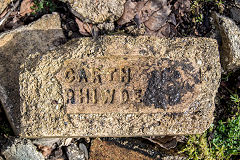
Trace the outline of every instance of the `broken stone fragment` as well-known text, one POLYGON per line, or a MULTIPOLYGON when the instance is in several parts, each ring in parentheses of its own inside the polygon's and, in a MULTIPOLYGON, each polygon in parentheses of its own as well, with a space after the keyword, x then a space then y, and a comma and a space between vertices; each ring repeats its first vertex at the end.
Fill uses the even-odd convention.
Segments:
POLYGON ((213 120, 214 102, 214 98, 219 85, 220 75, 220 68, 218 48, 216 40, 207 38, 190 38, 160 39, 155 37, 143 36, 136 37, 124 36, 103 36, 96 40, 89 38, 82 38, 70 41, 61 47, 51 51, 30 55, 22 65, 19 78, 20 90, 20 112, 17 112, 21 125, 20 136, 32 138, 43 137, 47 137, 92 136, 100 137, 109 136, 146 136, 196 134, 204 132, 209 127, 213 120))
MULTIPOLYGON (((66 152, 68 157, 68 159, 73 160, 87 160, 86 156, 84 151, 79 148, 76 144, 73 143, 71 144, 66 148, 66 152)), ((83 143, 82 145, 84 145, 83 143)))
POLYGON ((215 13, 214 16, 217 28, 220 32, 221 39, 220 52, 221 59, 221 63, 225 70, 233 70, 233 71, 239 68, 240 66, 240 29, 233 20, 227 17, 221 16, 219 14, 215 13))
POLYGON ((240 8, 240 0, 235 0, 235 4, 240 8))
POLYGON ((237 22, 235 23, 240 23, 240 8, 236 7, 234 7, 230 9, 232 19, 235 21, 237 22))
POLYGON ((72 0, 60 0, 62 1, 69 4, 72 9, 80 14, 82 18, 82 20, 85 20, 95 24, 98 23, 109 22, 113 22, 119 18, 120 18, 123 13, 124 8, 124 4, 126 0, 96 0, 92 1, 86 0, 80 0, 76 1, 72 0))
POLYGON ((30 140, 24 139, 11 139, 13 140, 9 140, 9 142, 3 145, 3 146, 1 149, 1 155, 3 155, 6 160, 40 160, 44 160, 44 159, 43 155, 39 152, 37 150, 36 146, 33 145, 30 140))
POLYGON ((8 5, 12 0, 0 0, 0 15, 8 5))
POLYGON ((48 146, 49 147, 54 148, 56 143, 60 141, 62 139, 58 138, 41 138, 39 139, 33 139, 32 142, 34 145, 48 146))
POLYGON ((30 55, 35 55, 37 51, 39 55, 39 53, 43 53, 47 51, 55 48, 61 44, 65 39, 61 26, 60 16, 56 13, 49 15, 45 15, 40 19, 26 26, 23 26, 17 29, 6 32, 0 34, 0 87, 0 100, 11 124, 16 134, 18 134, 20 123, 20 118, 18 113, 20 112, 19 81, 20 64, 30 55))

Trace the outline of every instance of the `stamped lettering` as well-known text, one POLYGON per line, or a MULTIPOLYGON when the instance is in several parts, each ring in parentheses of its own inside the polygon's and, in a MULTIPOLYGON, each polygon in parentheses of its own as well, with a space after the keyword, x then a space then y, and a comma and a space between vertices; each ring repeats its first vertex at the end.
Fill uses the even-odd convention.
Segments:
POLYGON ((101 57, 93 59, 89 58, 78 60, 67 60, 57 76, 57 78, 62 86, 63 91, 64 103, 69 114, 74 113, 130 113, 141 112, 145 113, 168 112, 183 112, 190 104, 190 99, 195 98, 199 89, 200 78, 199 75, 199 70, 194 63, 187 60, 179 61, 173 61, 170 59, 159 59, 154 57, 134 56, 112 56, 110 57, 101 57))

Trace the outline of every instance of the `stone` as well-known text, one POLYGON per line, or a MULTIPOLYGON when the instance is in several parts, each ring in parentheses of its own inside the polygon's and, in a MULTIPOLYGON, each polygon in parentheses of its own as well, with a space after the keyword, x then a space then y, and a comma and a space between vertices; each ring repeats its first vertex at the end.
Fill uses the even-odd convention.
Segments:
POLYGON ((48 158, 50 160, 63 160, 67 159, 66 154, 65 156, 65 152, 64 154, 62 148, 58 147, 57 148, 53 150, 51 154, 48 158))
POLYGON ((12 0, 0 0, 0 15, 8 5, 12 0))
POLYGON ((17 112, 21 125, 20 136, 29 138, 46 137, 72 137, 137 136, 178 135, 191 134, 199 134, 208 129, 213 120, 214 98, 218 89, 221 74, 220 69, 218 45, 216 40, 208 38, 190 38, 160 39, 156 37, 141 36, 137 37, 125 36, 101 36, 96 40, 89 38, 82 38, 73 40, 55 50, 37 54, 30 55, 22 65, 19 78, 21 103, 21 112, 17 112))
POLYGON ((82 152, 83 151, 85 158, 87 160, 89 159, 87 147, 82 143, 79 144, 79 148, 82 152))
POLYGON ((32 144, 30 140, 22 139, 15 139, 13 140, 12 140, 7 144, 4 146, 3 146, 1 154, 2 155, 4 156, 6 160, 27 160, 44 160, 44 159, 43 155, 39 152, 38 152, 36 147, 32 144))
POLYGON ((240 8, 240 0, 235 0, 235 4, 240 8))
POLYGON ((82 149, 81 151, 76 144, 72 143, 71 145, 66 148, 66 152, 68 157, 68 159, 73 160, 83 160, 87 159, 85 157, 85 153, 82 149))
POLYGON ((64 2, 68 3, 74 11, 78 12, 82 17, 84 21, 85 20, 95 24, 98 23, 109 22, 113 22, 120 18, 122 16, 124 8, 124 2, 125 4, 126 0, 96 0, 92 1, 86 0, 80 0, 76 1, 72 0, 61 0, 64 2))
POLYGON ((103 160, 117 159, 126 160, 147 160, 160 159, 162 156, 161 152, 156 149, 151 145, 149 144, 145 144, 138 140, 131 139, 125 138, 104 138, 103 140, 99 139, 97 139, 93 140, 90 149, 90 159, 88 160, 96 160, 94 159, 103 160))
POLYGON ((221 63, 224 69, 228 71, 233 71, 237 70, 240 66, 240 29, 233 20, 227 17, 221 16, 219 14, 215 13, 214 16, 216 27, 219 31, 221 38, 220 51, 221 63))
POLYGON ((230 9, 231 13, 231 15, 232 19, 236 21, 238 23, 240 23, 240 8, 236 7, 234 7, 230 9))
POLYGON ((26 26, 23 26, 17 29, 6 32, 0 34, 0 96, 0 100, 11 124, 16 135, 19 131, 20 123, 20 118, 18 113, 20 112, 19 82, 20 64, 24 61, 29 54, 33 55, 37 52, 42 53, 55 48, 61 44, 65 39, 61 26, 60 16, 56 13, 54 13, 50 15, 45 15, 40 19, 26 26))
POLYGON ((53 146, 61 140, 60 138, 41 138, 37 139, 34 139, 33 138, 32 143, 36 145, 47 146, 54 148, 53 146))

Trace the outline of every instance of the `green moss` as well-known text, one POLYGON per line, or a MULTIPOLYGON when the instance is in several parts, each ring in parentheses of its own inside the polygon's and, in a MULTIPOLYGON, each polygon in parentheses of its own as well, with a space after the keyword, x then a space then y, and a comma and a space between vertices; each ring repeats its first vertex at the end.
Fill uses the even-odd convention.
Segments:
POLYGON ((198 160, 203 159, 209 160, 213 160, 215 158, 213 158, 211 150, 210 151, 206 136, 207 134, 207 132, 203 133, 205 134, 199 135, 192 135, 188 136, 188 140, 186 146, 179 152, 181 153, 185 153, 188 157, 188 159, 198 160))
POLYGON ((13 135, 13 132, 10 125, 6 122, 1 122, 0 125, 0 135, 8 135, 6 136, 10 135, 13 135))
POLYGON ((32 0, 34 4, 31 8, 33 11, 32 13, 35 14, 39 13, 42 14, 50 13, 54 12, 56 8, 56 3, 55 5, 54 1, 50 0, 32 0))
POLYGON ((214 138, 211 142, 212 146, 212 148, 211 148, 215 154, 214 154, 216 158, 225 159, 229 159, 234 155, 239 155, 240 153, 240 116, 235 116, 233 117, 228 119, 227 122, 224 122, 220 120, 218 125, 215 130, 214 134, 214 138))
POLYGON ((234 156, 240 155, 240 116, 238 112, 230 118, 225 122, 224 123, 221 119, 218 123, 216 127, 213 126, 203 134, 201 135, 190 135, 186 144, 182 150, 181 149, 180 153, 185 153, 188 157, 188 159, 199 160, 205 159, 208 160, 213 160, 217 159, 221 160, 225 159, 226 160, 233 159, 234 156), (208 141, 209 134, 210 135, 214 135, 212 139, 208 141))

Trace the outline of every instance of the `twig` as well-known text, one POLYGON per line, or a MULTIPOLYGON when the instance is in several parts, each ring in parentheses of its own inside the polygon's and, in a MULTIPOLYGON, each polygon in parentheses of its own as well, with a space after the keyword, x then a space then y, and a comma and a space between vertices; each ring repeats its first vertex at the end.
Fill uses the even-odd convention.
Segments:
POLYGON ((13 6, 4 17, 0 19, 0 29, 2 26, 2 24, 3 26, 5 22, 12 12, 17 8, 20 3, 20 0, 17 0, 15 4, 13 4, 13 6))

